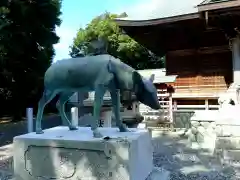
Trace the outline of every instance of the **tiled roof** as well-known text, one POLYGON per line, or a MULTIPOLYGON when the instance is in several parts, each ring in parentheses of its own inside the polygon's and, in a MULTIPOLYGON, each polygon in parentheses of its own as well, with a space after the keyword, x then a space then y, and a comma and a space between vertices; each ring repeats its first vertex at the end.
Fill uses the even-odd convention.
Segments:
MULTIPOLYGON (((153 2, 157 2, 154 8, 150 9, 149 10, 147 6, 143 11, 142 9, 136 10, 137 9, 132 9, 128 12, 126 12, 128 16, 124 18, 119 18, 116 20, 137 21, 150 20, 166 18, 183 15, 195 13, 199 12, 197 6, 202 5, 221 2, 233 1, 235 0, 180 0, 158 0, 153 2)), ((151 3, 151 2, 152 1, 148 2, 151 3)))
POLYGON ((129 12, 125 12, 128 14, 128 17, 124 18, 120 18, 118 19, 125 20, 144 20, 159 19, 163 18, 170 17, 187 14, 196 13, 198 12, 197 5, 198 5, 204 0, 160 0, 158 1, 162 3, 156 3, 156 7, 154 9, 148 10, 146 6, 146 9, 142 12, 138 12, 135 10, 130 10, 129 12))
POLYGON ((204 0, 203 2, 198 5, 203 5, 213 3, 222 2, 231 1, 233 0, 204 0))

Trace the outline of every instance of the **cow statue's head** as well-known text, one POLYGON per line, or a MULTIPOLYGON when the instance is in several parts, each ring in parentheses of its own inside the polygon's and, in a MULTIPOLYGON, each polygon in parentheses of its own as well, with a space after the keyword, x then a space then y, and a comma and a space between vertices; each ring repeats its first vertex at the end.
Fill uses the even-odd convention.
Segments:
POLYGON ((137 100, 153 109, 157 110, 160 109, 160 106, 157 94, 157 90, 153 83, 154 78, 154 74, 153 73, 149 79, 146 79, 140 75, 136 70, 133 74, 134 90, 137 100))

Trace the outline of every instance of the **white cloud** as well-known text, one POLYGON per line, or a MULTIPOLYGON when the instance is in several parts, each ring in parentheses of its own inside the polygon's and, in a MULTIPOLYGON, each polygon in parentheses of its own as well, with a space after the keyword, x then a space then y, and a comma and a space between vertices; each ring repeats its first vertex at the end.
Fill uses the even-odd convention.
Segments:
POLYGON ((144 0, 146 1, 142 1, 134 7, 129 8, 129 12, 127 14, 130 16, 134 16, 138 17, 144 15, 144 16, 148 16, 152 14, 159 9, 159 7, 165 6, 163 5, 166 4, 166 0, 165 1, 163 0, 144 0))
POLYGON ((60 41, 59 43, 54 45, 56 55, 54 59, 54 61, 65 58, 69 58, 71 56, 67 55, 69 54, 69 47, 72 43, 73 42, 73 38, 75 37, 77 30, 71 29, 69 26, 69 28, 62 26, 58 27, 57 26, 56 31, 57 35, 60 37, 60 41))
POLYGON ((142 20, 160 18, 166 17, 179 15, 182 14, 193 13, 197 11, 196 5, 200 4, 203 0, 153 0, 141 0, 138 4, 133 7, 129 7, 129 8, 124 10, 128 15, 129 16, 125 19, 142 20))

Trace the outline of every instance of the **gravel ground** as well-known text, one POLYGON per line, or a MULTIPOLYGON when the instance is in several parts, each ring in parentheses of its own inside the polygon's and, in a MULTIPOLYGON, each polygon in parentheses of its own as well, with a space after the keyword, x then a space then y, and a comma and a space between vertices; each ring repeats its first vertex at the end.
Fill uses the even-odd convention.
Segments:
POLYGON ((236 168, 228 166, 223 167, 220 162, 216 157, 211 156, 209 152, 203 150, 199 150, 190 148, 189 144, 186 138, 180 137, 178 133, 173 133, 169 134, 153 134, 154 159, 154 164, 156 167, 160 167, 170 171, 170 180, 240 180, 239 175, 238 178, 235 172, 236 168))
MULTIPOLYGON (((206 152, 202 150, 196 150, 189 148, 187 140, 181 137, 176 133, 172 133, 167 135, 153 133, 153 137, 154 157, 154 165, 157 167, 163 168, 170 171, 170 180, 240 180, 240 178, 236 176, 234 167, 222 167, 217 159, 211 156, 206 152)), ((0 180, 7 180, 11 179, 13 174, 13 170, 12 163, 13 163, 12 156, 12 144, 0 147, 0 180)))
POLYGON ((13 162, 12 151, 13 147, 12 149, 12 144, 8 144, 10 145, 7 145, 0 147, 0 180, 8 180, 12 178, 13 176, 13 162))

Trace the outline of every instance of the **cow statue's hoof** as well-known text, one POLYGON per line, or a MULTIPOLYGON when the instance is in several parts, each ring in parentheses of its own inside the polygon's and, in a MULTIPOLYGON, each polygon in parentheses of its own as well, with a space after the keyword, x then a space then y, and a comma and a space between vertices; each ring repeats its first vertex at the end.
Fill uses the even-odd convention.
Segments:
POLYGON ((130 132, 125 124, 123 124, 119 126, 119 131, 122 132, 130 132))
POLYGON ((95 129, 94 131, 93 129, 93 137, 96 138, 102 138, 104 136, 97 130, 99 129, 95 129))
POLYGON ((38 128, 36 130, 36 134, 43 134, 44 133, 42 129, 38 128))
POLYGON ((78 128, 74 126, 70 126, 69 129, 71 131, 78 130, 78 128))

